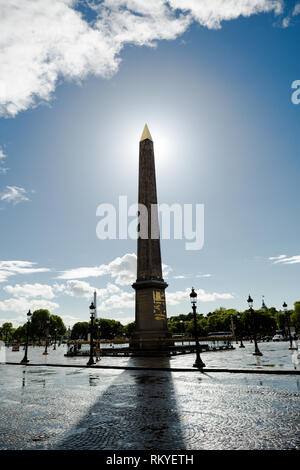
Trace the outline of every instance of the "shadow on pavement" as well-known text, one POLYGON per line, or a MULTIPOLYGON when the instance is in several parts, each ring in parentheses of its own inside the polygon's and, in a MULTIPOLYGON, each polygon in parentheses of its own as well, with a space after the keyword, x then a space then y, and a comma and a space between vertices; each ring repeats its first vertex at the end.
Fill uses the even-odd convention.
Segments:
MULTIPOLYGON (((78 421, 75 427, 66 433, 61 441, 52 447, 56 449, 75 449, 79 450, 92 449, 125 450, 185 450, 185 445, 181 430, 181 424, 171 372, 144 371, 125 371, 120 373, 109 387, 99 398, 84 417, 78 421)), ((144 366, 146 362, 150 367, 169 367, 169 358, 129 358, 128 366, 144 366)), ((94 385, 95 380, 101 380, 101 370, 91 370, 89 377, 90 385, 94 385)))

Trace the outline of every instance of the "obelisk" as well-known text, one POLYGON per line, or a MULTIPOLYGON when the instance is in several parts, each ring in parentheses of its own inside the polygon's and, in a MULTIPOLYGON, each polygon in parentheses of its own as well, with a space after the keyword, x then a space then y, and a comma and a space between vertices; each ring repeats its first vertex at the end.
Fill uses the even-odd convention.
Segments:
POLYGON ((171 333, 168 331, 166 309, 165 290, 168 284, 164 282, 162 275, 162 268, 159 229, 158 220, 157 197, 154 152, 153 140, 146 123, 142 134, 139 146, 139 175, 138 202, 147 209, 147 215, 144 219, 140 216, 139 223, 139 229, 137 245, 137 277, 136 281, 132 286, 136 292, 135 318, 136 324, 136 328, 132 336, 133 341, 131 346, 141 349, 160 349, 168 344, 161 341, 165 338, 171 337, 171 333))

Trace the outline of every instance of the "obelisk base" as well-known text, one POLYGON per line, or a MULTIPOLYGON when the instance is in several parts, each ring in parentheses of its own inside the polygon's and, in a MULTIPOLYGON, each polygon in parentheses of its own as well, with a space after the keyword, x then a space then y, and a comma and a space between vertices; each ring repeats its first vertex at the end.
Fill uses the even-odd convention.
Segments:
POLYGON ((170 341, 172 334, 168 330, 157 332, 158 331, 140 330, 133 333, 129 342, 131 349, 147 351, 159 352, 167 352, 173 344, 173 341, 170 341))
POLYGON ((163 280, 151 279, 153 280, 139 280, 131 286, 136 290, 136 330, 133 332, 130 343, 130 347, 134 349, 153 351, 157 351, 168 350, 173 343, 171 340, 172 336, 167 327, 165 292, 167 285, 163 280))

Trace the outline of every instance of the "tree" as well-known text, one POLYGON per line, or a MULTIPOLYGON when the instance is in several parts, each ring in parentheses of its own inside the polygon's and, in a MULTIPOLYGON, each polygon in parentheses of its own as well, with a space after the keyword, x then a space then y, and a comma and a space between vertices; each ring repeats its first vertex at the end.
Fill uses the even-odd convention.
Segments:
POLYGON ((100 330, 100 338, 105 339, 112 339, 116 336, 122 335, 123 333, 123 328, 122 324, 118 321, 107 319, 105 319, 101 318, 100 320, 99 318, 100 330))
POLYGON ((285 328, 286 318, 284 312, 279 311, 275 313, 275 315, 276 325, 278 330, 284 330, 285 328))
POLYGON ((39 342, 40 342, 42 338, 46 337, 47 333, 47 320, 50 320, 50 312, 46 309, 40 309, 33 312, 31 319, 30 331, 30 335, 33 339, 37 338, 39 342))
POLYGON ((86 340, 88 339, 89 327, 89 323, 87 322, 78 322, 73 325, 71 333, 71 339, 79 339, 86 340))
MULTIPOLYGON (((197 318, 197 327, 198 335, 201 336, 207 336, 208 328, 208 322, 206 318, 197 318)), ((195 336, 194 320, 190 320, 189 322, 186 322, 186 333, 191 336, 195 336)))
POLYGON ((8 322, 7 322, 3 324, 1 328, 1 336, 3 341, 7 342, 12 338, 14 331, 14 329, 12 323, 8 322))
MULTIPOLYGON (((268 311, 263 310, 259 310, 255 312, 256 316, 256 323, 257 333, 262 335, 263 336, 270 334, 274 334, 277 326, 276 319, 271 315, 270 315, 268 311)), ((275 315, 279 314, 277 312, 275 315)), ((284 327, 284 322, 283 324, 283 329, 284 327)))
POLYGON ((57 315, 51 315, 50 318, 50 326, 49 331, 50 335, 54 337, 55 335, 55 329, 57 330, 56 332, 56 336, 59 337, 61 337, 65 335, 66 331, 66 326, 65 326, 61 317, 57 315))
POLYGON ((294 311, 291 315, 291 321, 295 327, 295 328, 297 332, 300 331, 300 301, 296 301, 294 304, 294 311))
POLYGON ((126 337, 130 338, 132 334, 136 327, 136 322, 134 322, 136 321, 132 322, 124 326, 124 332, 126 336, 126 337))
POLYGON ((27 331, 27 323, 25 323, 25 324, 16 328, 13 334, 13 340, 14 340, 19 343, 26 341, 27 331))

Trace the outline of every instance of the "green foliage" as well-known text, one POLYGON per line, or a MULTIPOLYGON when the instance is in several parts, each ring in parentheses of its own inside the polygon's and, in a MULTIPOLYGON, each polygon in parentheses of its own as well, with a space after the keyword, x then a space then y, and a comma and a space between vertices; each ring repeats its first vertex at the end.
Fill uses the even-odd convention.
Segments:
POLYGON ((276 325, 278 330, 283 330, 285 327, 286 322, 286 318, 284 312, 276 312, 275 315, 276 325))
POLYGON ((10 341, 11 340, 13 336, 14 330, 12 323, 8 322, 5 322, 0 329, 0 335, 2 340, 6 342, 10 341))
POLYGON ((118 321, 107 319, 99 319, 100 329, 100 338, 105 339, 112 339, 116 336, 119 336, 123 334, 123 328, 122 324, 118 321))
MULTIPOLYGON (((250 309, 243 312, 239 312, 234 309, 226 309, 222 307, 210 312, 205 316, 202 314, 197 314, 197 327, 199 336, 205 336, 209 333, 220 331, 232 332, 232 326, 235 335, 240 336, 251 336, 253 332, 254 322, 254 314, 257 333, 262 336, 275 334, 278 322, 281 326, 283 322, 282 313, 273 308, 268 310, 258 310, 251 314, 250 309)), ((194 336, 194 326, 193 313, 175 316, 168 319, 168 327, 173 334, 182 333, 182 327, 186 336, 194 336)), ((299 320, 300 318, 300 301, 299 303, 299 320)))
MULTIPOLYGON (((56 338, 58 338, 65 335, 66 328, 60 316, 56 315, 51 315, 49 311, 45 309, 41 309, 33 312, 30 322, 29 331, 29 339, 36 341, 37 340, 39 341, 47 336, 47 334, 54 338, 55 332, 55 328, 57 328, 56 338), (50 325, 47 324, 47 320, 50 320, 50 325)), ((18 342, 23 342, 26 340, 27 328, 27 320, 23 325, 19 327, 15 330, 12 329, 12 334, 10 335, 10 339, 13 339, 18 342)), ((1 327, 0 331, 2 331, 5 324, 1 327)))
POLYGON ((25 323, 25 324, 16 328, 13 334, 13 340, 20 343, 26 341, 27 333, 27 323, 25 323))
MULTIPOLYGON (((208 313, 205 317, 202 313, 197 313, 197 326, 199 336, 205 336, 209 333, 220 331, 232 331, 232 325, 237 336, 243 335, 243 337, 253 335, 254 314, 257 334, 263 336, 274 334, 276 329, 284 329, 286 324, 286 318, 284 313, 273 308, 266 310, 258 310, 251 314, 250 309, 240 313, 233 309, 220 308, 208 313)), ((38 339, 39 341, 47 335, 47 320, 50 320, 48 334, 54 338, 55 332, 55 328, 57 329, 56 336, 58 338, 66 334, 66 328, 60 316, 56 315, 51 315, 49 311, 44 309, 34 311, 31 318, 29 338, 34 340, 38 339)), ((95 321, 94 328, 94 336, 104 339, 112 339, 117 336, 125 335, 130 337, 135 328, 135 321, 124 326, 118 321, 102 318, 95 321), (98 323, 101 328, 96 328, 98 323)), ((168 318, 168 328, 174 334, 182 334, 186 336, 194 336, 194 317, 192 311, 187 314, 182 314, 168 318)), ((26 338, 27 321, 16 329, 14 329, 12 323, 6 322, 0 328, 0 339, 7 342, 13 340, 20 342, 24 342, 26 338)), ((90 323, 86 322, 78 322, 74 324, 71 333, 71 339, 80 339, 87 340, 90 329, 90 323)), ((290 311, 290 323, 295 326, 297 332, 300 330, 300 300, 294 303, 295 309, 290 311)))
POLYGON ((47 333, 47 320, 50 320, 50 313, 48 310, 44 309, 40 309, 35 311, 34 311, 31 318, 30 333, 31 338, 37 339, 40 341, 41 339, 46 337, 47 333))
POLYGON ((290 317, 291 321, 291 322, 295 327, 296 331, 299 332, 300 330, 300 301, 296 301, 294 304, 294 310, 290 317))
MULTIPOLYGON (((123 328, 122 324, 118 321, 107 319, 100 318, 94 321, 93 335, 96 339, 99 336, 100 339, 112 339, 116 336, 119 336, 123 334, 123 328)), ((78 322, 74 324, 71 333, 71 339, 79 339, 88 340, 88 333, 90 332, 91 322, 78 322)))
POLYGON ((66 326, 65 326, 61 317, 57 315, 51 315, 50 318, 50 326, 49 331, 50 335, 54 337, 55 335, 55 329, 57 330, 56 333, 56 337, 58 338, 64 336, 66 333, 66 326))
MULTIPOLYGON (((208 325, 207 327, 208 322, 206 318, 200 318, 200 320, 197 316, 197 327, 198 335, 201 336, 206 336, 208 331, 208 325)), ((186 323, 186 332, 187 336, 194 336, 195 333, 194 320, 190 320, 190 321, 186 323)))
POLYGON ((132 334, 135 329, 136 325, 136 322, 132 322, 124 326, 124 332, 127 338, 130 338, 132 334))
POLYGON ((88 336, 89 328, 89 323, 87 322, 78 322, 74 324, 71 333, 71 339, 80 339, 87 340, 88 336))

